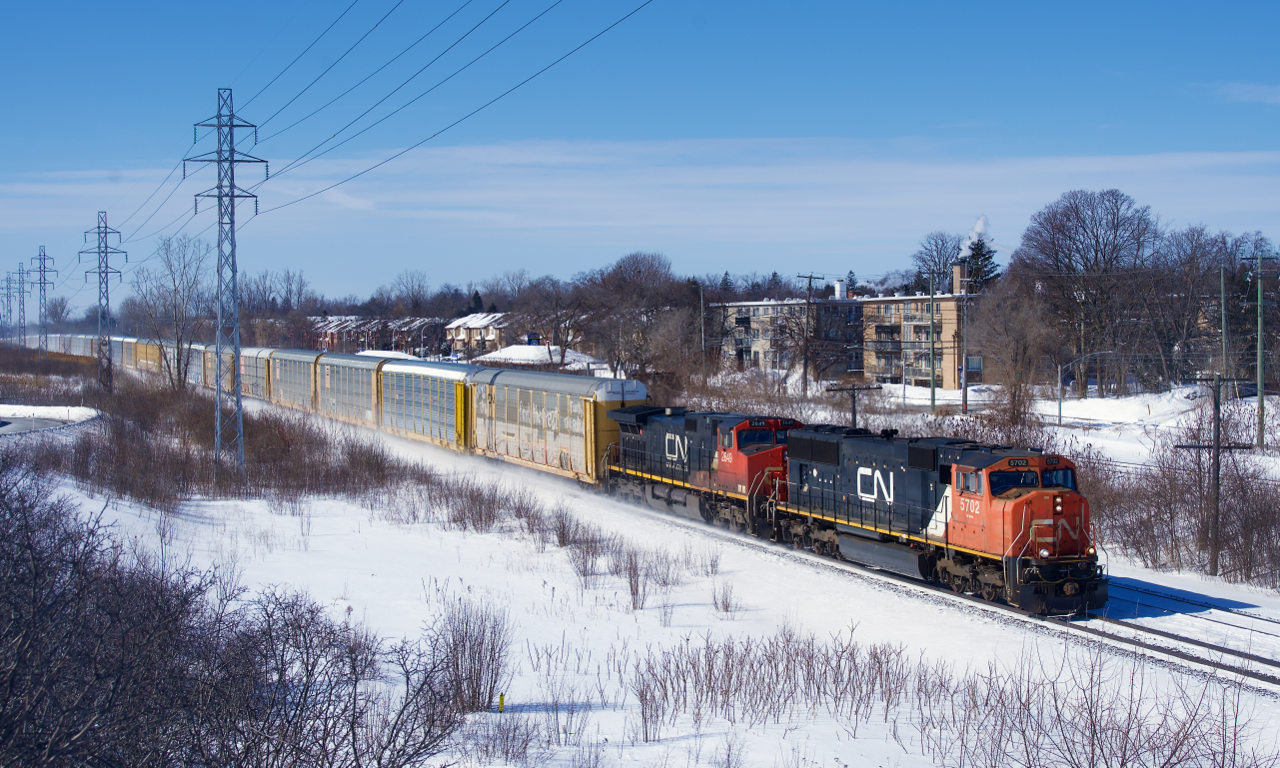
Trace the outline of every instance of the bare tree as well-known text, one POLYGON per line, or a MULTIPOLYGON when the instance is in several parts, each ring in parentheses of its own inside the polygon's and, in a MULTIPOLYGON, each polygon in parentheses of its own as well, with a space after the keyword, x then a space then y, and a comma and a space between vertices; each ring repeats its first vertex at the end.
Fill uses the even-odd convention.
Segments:
POLYGON ((172 388, 185 389, 191 357, 190 346, 208 326, 208 305, 211 293, 206 266, 213 248, 201 239, 185 236, 161 238, 156 252, 157 264, 153 267, 140 267, 134 275, 133 283, 137 320, 143 332, 152 338, 167 343, 161 344, 161 367, 172 388))
POLYGON ((961 236, 940 231, 936 231, 927 235, 921 240, 919 249, 912 255, 912 261, 918 274, 923 278, 923 282, 927 287, 930 277, 934 279, 934 288, 936 293, 948 293, 951 280, 951 267, 959 256, 964 238, 961 236))
POLYGON ((398 274, 391 285, 390 291, 393 295, 396 308, 399 313, 412 317, 421 317, 431 296, 429 280, 426 273, 420 270, 405 270, 398 274))
MULTIPOLYGON (((1035 214, 1011 260, 1011 269, 1016 265, 1033 279, 1024 286, 1037 292, 1052 315, 1060 320, 1059 330, 1070 342, 1075 356, 1114 350, 1129 340, 1141 318, 1134 305, 1135 279, 1154 274, 1148 263, 1161 237, 1158 222, 1148 206, 1140 206, 1130 197, 1115 189, 1096 192, 1077 190, 1064 193, 1059 199, 1035 214)), ((1127 377, 1123 360, 1116 360, 1111 378, 1117 391, 1123 391, 1127 377)), ((1078 393, 1086 394, 1087 377, 1079 376, 1078 393)))
POLYGON ((517 301, 512 314, 512 321, 515 327, 526 332, 537 332, 543 339, 559 349, 559 361, 551 360, 552 350, 548 348, 549 362, 556 362, 563 367, 569 350, 578 348, 586 338, 586 331, 591 318, 591 309, 588 292, 582 285, 559 280, 549 275, 533 281, 525 288, 517 301))
POLYGON ((70 307, 68 298, 64 296, 56 296, 48 299, 46 307, 47 316, 47 321, 50 326, 55 328, 63 323, 69 315, 70 307))

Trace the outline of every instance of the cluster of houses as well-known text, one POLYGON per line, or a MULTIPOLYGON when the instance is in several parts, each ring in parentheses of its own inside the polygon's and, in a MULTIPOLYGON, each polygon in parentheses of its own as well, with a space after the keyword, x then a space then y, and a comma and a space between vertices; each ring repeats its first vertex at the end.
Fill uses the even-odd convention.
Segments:
MULTIPOLYGON (((959 293, 851 295, 841 281, 836 281, 834 295, 822 298, 728 302, 709 306, 704 316, 703 335, 709 350, 717 348, 727 364, 743 369, 791 370, 802 363, 821 379, 851 374, 860 375, 871 381, 929 386, 953 389, 982 381, 982 357, 969 354, 965 344, 966 318, 974 297, 959 293)), ((542 344, 537 335, 513 336, 505 313, 479 313, 457 318, 371 318, 328 316, 311 318, 318 348, 334 352, 355 352, 366 349, 396 350, 419 356, 473 360, 511 346, 542 344)), ((963 267, 957 266, 952 285, 965 285, 963 267)))

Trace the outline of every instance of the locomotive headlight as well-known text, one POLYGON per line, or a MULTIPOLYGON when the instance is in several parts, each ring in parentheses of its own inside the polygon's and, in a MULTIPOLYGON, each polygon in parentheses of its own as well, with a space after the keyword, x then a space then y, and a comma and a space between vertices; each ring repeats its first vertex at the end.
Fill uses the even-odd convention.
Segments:
POLYGON ((1051 552, 1046 548, 1042 548, 1039 552, 1040 558, 1048 558, 1051 552))
POLYGON ((1054 496, 1054 508, 1056 513, 1061 513, 1063 510, 1063 501, 1061 496, 1054 496))
POLYGON ((1086 550, 1086 554, 1091 555, 1091 556, 1096 554, 1096 548, 1093 546, 1089 546, 1086 550))

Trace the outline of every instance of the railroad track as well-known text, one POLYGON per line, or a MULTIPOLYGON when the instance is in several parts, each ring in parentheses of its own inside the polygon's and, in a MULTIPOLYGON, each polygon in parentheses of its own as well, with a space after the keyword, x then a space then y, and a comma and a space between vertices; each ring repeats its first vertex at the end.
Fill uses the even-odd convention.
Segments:
MULTIPOLYGON (((1264 616, 1248 611, 1226 607, 1207 602, 1190 599, 1185 597, 1134 586, 1112 582, 1109 588, 1112 592, 1117 589, 1152 596, 1164 600, 1222 612, 1280 626, 1280 619, 1264 616)), ((1134 599, 1133 602, 1144 605, 1148 607, 1184 615, 1196 615, 1194 614, 1173 611, 1149 603, 1143 604, 1134 599)), ((1122 598, 1128 601, 1132 598, 1122 598)))
MULTIPOLYGON (((1087 618, 1135 632, 1205 650, 1220 655, 1263 666, 1276 672, 1264 671, 1144 639, 1085 625, 1066 617, 1048 617, 1003 603, 987 601, 979 596, 955 592, 948 587, 923 581, 859 563, 816 554, 808 550, 796 550, 792 546, 732 532, 712 526, 700 526, 693 520, 663 512, 644 505, 633 505, 662 519, 678 520, 695 528, 710 528, 726 539, 752 544, 766 550, 791 554, 808 563, 846 572, 888 580, 921 592, 930 592, 995 612, 1016 615, 1028 620, 1041 622, 1048 627, 1107 640, 1171 658, 1280 687, 1280 661, 1117 619, 1091 614, 1087 618)), ((1272 696, 1277 696, 1274 690, 1258 689, 1272 696)), ((1254 617, 1269 621, 1266 617, 1254 617)))

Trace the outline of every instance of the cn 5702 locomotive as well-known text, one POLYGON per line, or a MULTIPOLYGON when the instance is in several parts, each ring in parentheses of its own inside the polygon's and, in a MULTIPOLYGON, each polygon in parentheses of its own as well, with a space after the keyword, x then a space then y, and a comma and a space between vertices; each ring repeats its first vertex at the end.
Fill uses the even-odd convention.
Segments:
POLYGON ((922 579, 939 581, 962 593, 974 592, 989 600, 1001 599, 1032 612, 1051 614, 1082 613, 1105 605, 1108 591, 1092 539, 1088 502, 1078 491, 1074 466, 1066 457, 951 438, 903 439, 891 430, 875 435, 864 429, 803 425, 795 421, 738 414, 688 412, 683 409, 638 405, 609 412, 620 428, 620 447, 610 466, 614 490, 648 504, 748 533, 922 579))

